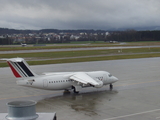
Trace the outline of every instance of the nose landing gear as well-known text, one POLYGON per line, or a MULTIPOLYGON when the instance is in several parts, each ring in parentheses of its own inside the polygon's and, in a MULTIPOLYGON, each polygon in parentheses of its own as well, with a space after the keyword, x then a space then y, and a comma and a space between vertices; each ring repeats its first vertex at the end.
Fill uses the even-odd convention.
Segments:
POLYGON ((113 88, 113 85, 111 83, 110 85, 110 90, 114 89, 113 88))

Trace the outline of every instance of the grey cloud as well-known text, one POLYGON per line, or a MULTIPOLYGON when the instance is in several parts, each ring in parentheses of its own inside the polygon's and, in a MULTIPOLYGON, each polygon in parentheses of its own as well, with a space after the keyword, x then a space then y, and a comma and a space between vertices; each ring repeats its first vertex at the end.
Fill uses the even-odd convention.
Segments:
POLYGON ((160 22, 160 7, 159 9, 160 1, 158 0, 87 0, 89 1, 83 0, 27 0, 0 0, 1 4, 0 5, 0 13, 1 17, 0 22, 0 27, 6 27, 28 29, 43 29, 47 28, 62 29, 100 29, 121 28, 147 27, 150 26, 159 26, 160 22), (8 27, 7 25, 8 22, 8 27))

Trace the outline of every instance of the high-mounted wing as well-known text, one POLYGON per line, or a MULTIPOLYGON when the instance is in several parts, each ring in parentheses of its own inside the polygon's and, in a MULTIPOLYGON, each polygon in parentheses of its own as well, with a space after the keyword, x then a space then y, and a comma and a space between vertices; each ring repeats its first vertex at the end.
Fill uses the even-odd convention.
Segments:
POLYGON ((59 75, 70 74, 74 72, 45 72, 41 74, 48 75, 59 75))
POLYGON ((70 76, 70 80, 71 78, 73 80, 81 83, 87 85, 89 84, 95 86, 95 87, 102 86, 102 82, 98 82, 88 75, 86 73, 82 72, 78 72, 70 76))

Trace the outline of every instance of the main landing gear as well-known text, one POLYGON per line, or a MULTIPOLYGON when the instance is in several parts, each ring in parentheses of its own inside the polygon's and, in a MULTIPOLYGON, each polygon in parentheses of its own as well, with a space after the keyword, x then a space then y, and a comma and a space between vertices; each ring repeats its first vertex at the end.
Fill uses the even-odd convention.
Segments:
POLYGON ((73 92, 77 94, 79 93, 79 90, 78 92, 74 86, 72 86, 73 92))
POLYGON ((70 91, 66 89, 65 91, 64 89, 63 95, 69 95, 70 93, 70 91))
POLYGON ((66 90, 65 88, 64 93, 70 93, 70 92, 67 88, 66 90))
POLYGON ((111 83, 110 85, 110 90, 114 89, 113 88, 113 85, 111 83))

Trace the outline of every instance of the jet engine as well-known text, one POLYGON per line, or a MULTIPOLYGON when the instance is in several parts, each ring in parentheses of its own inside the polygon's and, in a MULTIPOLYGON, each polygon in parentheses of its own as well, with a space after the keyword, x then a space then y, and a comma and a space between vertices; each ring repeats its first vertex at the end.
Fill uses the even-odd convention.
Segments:
POLYGON ((96 81, 100 84, 94 86, 94 87, 99 88, 101 88, 103 86, 103 82, 99 80, 96 81))

